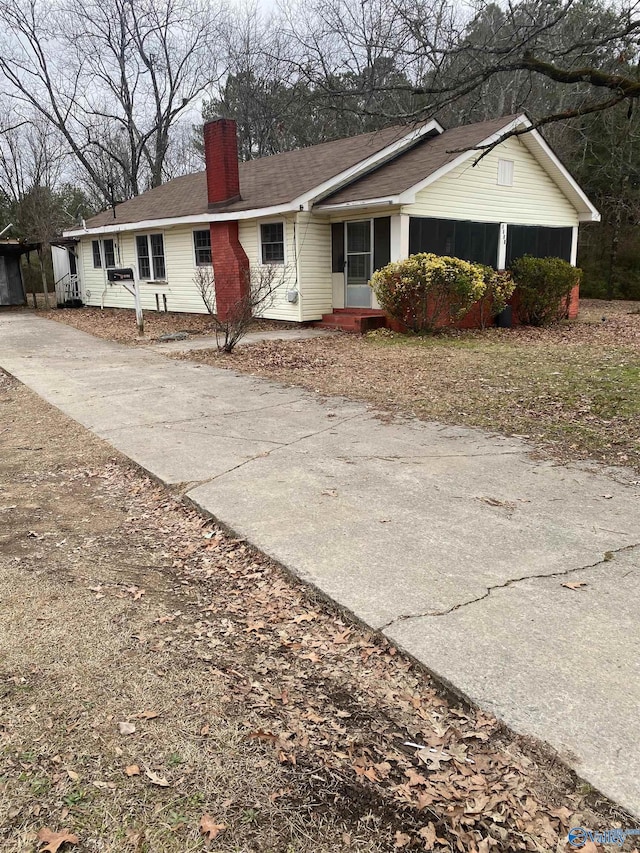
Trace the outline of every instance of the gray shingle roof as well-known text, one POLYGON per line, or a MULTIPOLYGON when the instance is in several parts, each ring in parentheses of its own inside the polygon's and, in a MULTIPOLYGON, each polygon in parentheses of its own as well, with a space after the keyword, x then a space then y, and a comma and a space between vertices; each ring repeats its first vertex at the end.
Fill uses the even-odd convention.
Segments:
MULTIPOLYGON (((216 206, 216 212, 230 213, 285 204, 394 143, 410 132, 411 127, 395 126, 383 130, 282 153, 240 164, 240 199, 229 204, 216 206)), ((421 141, 418 145, 324 200, 328 203, 365 199, 401 192, 435 171, 457 155, 452 149, 471 148, 506 125, 512 116, 448 130, 442 135, 421 141)), ((86 221, 87 228, 134 223, 139 221, 202 215, 209 213, 205 172, 199 172, 174 179, 116 206, 114 214, 110 208, 86 221)))

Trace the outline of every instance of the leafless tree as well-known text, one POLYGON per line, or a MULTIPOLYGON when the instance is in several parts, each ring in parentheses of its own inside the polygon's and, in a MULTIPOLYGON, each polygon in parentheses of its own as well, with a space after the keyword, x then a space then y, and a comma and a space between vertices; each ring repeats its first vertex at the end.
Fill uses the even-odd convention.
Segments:
POLYGON ((608 109, 619 103, 640 98, 640 81, 637 71, 639 54, 640 10, 636 0, 628 0, 609 6, 575 0, 513 0, 504 6, 483 0, 466 7, 448 0, 394 0, 390 3, 349 0, 312 0, 287 12, 291 39, 298 43, 291 60, 292 69, 337 99, 346 97, 343 88, 333 85, 341 72, 357 72, 365 81, 364 71, 382 58, 390 59, 405 79, 384 81, 374 86, 374 95, 363 108, 379 112, 382 96, 410 91, 415 99, 410 109, 401 109, 385 117, 409 122, 493 96, 492 115, 508 112, 528 100, 526 91, 546 86, 565 92, 565 98, 541 99, 534 124, 539 127, 608 109), (302 19, 311 23, 301 31, 294 23, 302 19))
POLYGON ((194 277, 194 282, 209 313, 213 317, 218 352, 231 353, 237 344, 247 333, 255 317, 260 316, 272 306, 278 290, 286 285, 287 275, 286 267, 273 265, 258 265, 248 269, 244 293, 231 307, 225 316, 220 316, 217 311, 214 274, 211 267, 199 267, 194 277))
POLYGON ((219 72, 217 45, 221 13, 204 0, 55 0, 0 0, 0 74, 18 109, 28 107, 40 113, 63 137, 70 150, 105 202, 123 199, 162 183, 172 130, 188 113, 219 72))

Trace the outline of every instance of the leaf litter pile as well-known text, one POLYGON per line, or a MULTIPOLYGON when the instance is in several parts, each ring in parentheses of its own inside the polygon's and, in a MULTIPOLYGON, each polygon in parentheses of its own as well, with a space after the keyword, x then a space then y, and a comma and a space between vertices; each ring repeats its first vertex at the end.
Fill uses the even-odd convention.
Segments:
POLYGON ((526 328, 450 331, 425 338, 396 335, 382 329, 363 338, 341 333, 305 341, 269 341, 240 348, 229 358, 208 349, 187 353, 179 357, 237 370, 301 386, 316 393, 344 395, 397 414, 454 424, 471 426, 525 438, 543 452, 558 460, 591 459, 611 465, 640 469, 640 303, 583 300, 579 321, 542 329, 526 328))
MULTIPOLYGON (((210 335, 214 346, 214 325, 208 313, 199 314, 149 311, 144 313, 145 334, 141 338, 137 332, 134 311, 129 309, 84 307, 80 309, 61 309, 39 310, 38 316, 57 321, 104 339, 125 344, 147 345, 156 341, 163 335, 185 334, 190 336, 210 335)), ((255 320, 252 325, 251 331, 287 328, 288 324, 278 322, 255 320)))
POLYGON ((630 819, 583 785, 542 749, 509 733, 487 715, 459 704, 391 645, 350 622, 268 560, 182 503, 179 492, 160 487, 112 453, 111 449, 12 380, 0 374, 1 489, 0 584, 3 630, 0 636, 0 842, 3 851, 80 851, 184 853, 191 851, 429 851, 562 851, 571 825, 596 829, 632 825, 630 819))

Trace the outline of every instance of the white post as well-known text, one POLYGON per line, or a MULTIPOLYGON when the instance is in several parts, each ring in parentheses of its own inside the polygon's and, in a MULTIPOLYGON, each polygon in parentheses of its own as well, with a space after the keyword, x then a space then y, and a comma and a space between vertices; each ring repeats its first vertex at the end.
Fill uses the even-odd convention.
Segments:
POLYGON ((393 261, 403 260, 409 257, 409 215, 399 213, 391 216, 390 231, 390 260, 393 261))
POLYGON ((134 270, 133 293, 136 318, 136 323, 139 335, 144 335, 144 323, 140 297, 139 284, 137 276, 134 270))
POLYGON ((578 238, 578 226, 572 226, 572 235, 571 250, 570 261, 571 265, 576 266, 577 264, 578 238))
POLYGON ((500 223, 499 230, 498 250, 497 259, 497 263, 496 265, 498 270, 504 270, 506 266, 507 235, 507 229, 508 227, 506 223, 500 223))

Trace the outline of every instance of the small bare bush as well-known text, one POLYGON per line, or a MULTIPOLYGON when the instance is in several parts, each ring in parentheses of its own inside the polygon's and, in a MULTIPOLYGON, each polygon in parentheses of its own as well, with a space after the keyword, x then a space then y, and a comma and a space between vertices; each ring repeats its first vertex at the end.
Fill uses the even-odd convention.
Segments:
POLYGON ((217 311, 214 270, 210 267, 199 267, 194 277, 194 282, 209 313, 214 321, 217 348, 219 352, 231 353, 237 344, 246 334, 254 318, 261 315, 272 306, 278 289, 285 284, 286 270, 283 266, 267 265, 259 265, 249 269, 246 274, 246 281, 243 295, 231 307, 225 316, 221 317, 217 311))

